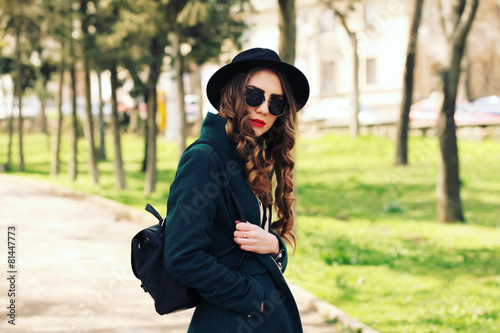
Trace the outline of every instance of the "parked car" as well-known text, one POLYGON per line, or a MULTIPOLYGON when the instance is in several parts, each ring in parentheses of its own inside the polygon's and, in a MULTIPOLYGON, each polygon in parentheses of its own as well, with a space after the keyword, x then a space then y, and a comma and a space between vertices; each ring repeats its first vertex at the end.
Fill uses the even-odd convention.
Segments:
MULTIPOLYGON (((300 113, 300 119, 304 122, 328 122, 340 125, 345 125, 349 124, 352 117, 353 109, 351 102, 347 99, 343 98, 332 97, 322 99, 319 103, 308 106, 300 113)), ((390 115, 383 113, 376 109, 365 104, 360 104, 360 110, 358 116, 359 124, 373 124, 391 122, 395 122, 397 119, 397 115, 390 115)))
MULTIPOLYGON (((472 104, 465 100, 457 100, 455 107, 454 119, 456 124, 459 125, 484 124, 500 122, 500 117, 495 115, 479 112, 472 111, 472 104)), ((410 122, 417 123, 423 125, 435 125, 437 122, 437 118, 440 107, 434 99, 423 99, 413 104, 410 109, 410 122)))
POLYGON ((473 101, 471 105, 471 110, 473 111, 492 114, 499 115, 500 115, 500 96, 497 96, 493 95, 491 96, 487 96, 481 97, 473 101))

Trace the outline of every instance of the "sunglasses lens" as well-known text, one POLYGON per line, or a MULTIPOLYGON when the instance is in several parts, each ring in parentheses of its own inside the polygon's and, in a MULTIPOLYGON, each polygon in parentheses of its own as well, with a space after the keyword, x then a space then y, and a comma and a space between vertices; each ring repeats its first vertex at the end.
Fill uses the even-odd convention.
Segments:
POLYGON ((260 106, 263 102, 265 98, 264 93, 257 90, 251 89, 247 89, 246 92, 246 103, 251 107, 256 107, 260 106))
POLYGON ((271 99, 269 102, 269 111, 272 115, 276 116, 280 116, 284 114, 288 109, 289 108, 289 104, 285 101, 281 99, 271 99))

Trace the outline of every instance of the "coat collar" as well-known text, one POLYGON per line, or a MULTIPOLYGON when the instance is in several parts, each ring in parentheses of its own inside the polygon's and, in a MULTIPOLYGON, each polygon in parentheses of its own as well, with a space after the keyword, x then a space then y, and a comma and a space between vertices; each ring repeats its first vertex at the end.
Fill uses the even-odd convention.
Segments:
POLYGON ((236 148, 237 144, 231 141, 227 135, 225 127, 227 121, 215 113, 208 112, 203 123, 201 130, 199 140, 205 140, 210 141, 218 146, 224 151, 228 152, 231 156, 237 159, 236 148))

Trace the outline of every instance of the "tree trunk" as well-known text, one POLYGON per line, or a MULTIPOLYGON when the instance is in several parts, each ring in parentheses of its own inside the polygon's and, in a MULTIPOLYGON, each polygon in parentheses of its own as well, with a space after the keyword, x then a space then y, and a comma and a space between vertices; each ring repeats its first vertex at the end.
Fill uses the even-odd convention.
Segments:
MULTIPOLYGON (((148 137, 149 133, 148 128, 148 123, 147 118, 144 125, 144 131, 145 129, 144 136, 144 158, 143 158, 141 171, 145 173, 147 170, 148 149, 148 137)), ((150 103, 146 104, 149 111, 149 104, 150 103)), ((149 91, 147 93, 149 96, 149 91)))
POLYGON ((98 79, 99 101, 99 119, 100 141, 99 158, 102 160, 106 160, 105 134, 105 126, 103 108, 102 86, 102 79, 101 75, 102 75, 101 71, 98 71, 97 74, 98 79))
POLYGON ((147 84, 147 83, 143 85, 144 87, 144 104, 145 102, 147 108, 146 111, 146 119, 144 122, 144 156, 142 164, 142 168, 141 171, 145 173, 146 173, 147 169, 148 147, 148 119, 147 121, 149 110, 149 101, 150 89, 148 89, 147 84))
POLYGON ((62 110, 62 102, 64 79, 64 55, 63 46, 61 45, 62 50, 61 55, 62 55, 58 70, 59 74, 59 80, 58 103, 58 116, 57 120, 53 146, 52 152, 51 171, 51 177, 56 177, 59 172, 59 167, 60 159, 59 161, 62 126, 62 121, 63 117, 62 110))
MULTIPOLYGON (((194 69, 192 75, 192 82, 194 89, 194 93, 198 98, 198 117, 197 117, 194 130, 195 134, 199 135, 201 128, 203 120, 203 98, 201 78, 201 69, 198 64, 194 64, 194 69)), ((168 123, 168 117, 167 120, 168 123)))
POLYGON ((84 60, 85 66, 84 72, 85 82, 85 98, 86 102, 85 109, 86 116, 85 129, 86 136, 88 144, 89 158, 89 174, 94 184, 99 184, 99 178, 97 166, 97 156, 94 141, 95 143, 94 136, 93 120, 91 100, 91 90, 90 71, 88 61, 84 60))
MULTIPOLYGON (((47 118, 45 112, 46 107, 47 103, 47 99, 46 96, 42 96, 44 95, 40 96, 41 108, 39 119, 40 119, 40 129, 41 133, 46 134, 48 134, 47 123, 47 118)), ((46 89, 47 85, 48 82, 45 82, 44 85, 44 89, 46 89)))
POLYGON ((72 99, 72 135, 71 133, 72 140, 72 144, 71 155, 69 163, 69 176, 72 181, 76 181, 77 177, 78 169, 77 163, 78 143, 78 121, 77 110, 76 87, 76 73, 75 64, 76 63, 72 62, 70 70, 71 81, 72 99))
POLYGON ((351 137, 354 138, 359 135, 359 121, 358 117, 359 113, 359 59, 357 47, 357 38, 356 33, 351 32, 349 35, 351 43, 353 50, 353 68, 352 66, 353 74, 353 92, 352 97, 353 111, 350 129, 351 137))
POLYGON ((174 68, 176 80, 177 92, 178 97, 179 117, 179 147, 178 154, 180 158, 186 147, 187 131, 187 125, 185 107, 184 94, 185 96, 183 81, 183 72, 182 55, 180 51, 180 41, 179 34, 178 30, 171 34, 172 38, 172 45, 174 52, 175 56, 174 61, 174 68))
POLYGON ((440 148, 441 150, 439 172, 436 189, 437 197, 437 214, 439 222, 448 222, 465 221, 462 211, 460 192, 459 161, 455 122, 454 118, 457 93, 461 69, 461 62, 463 57, 467 35, 473 22, 478 5, 478 0, 471 0, 467 11, 465 8, 465 0, 457 1, 453 8, 454 10, 453 17, 457 19, 454 25, 454 29, 449 42, 449 59, 448 64, 443 71, 443 100, 438 117, 437 128, 440 148), (461 17, 466 13, 465 18, 461 17))
POLYGON ((402 93, 403 93, 400 112, 400 117, 398 122, 397 131, 395 165, 408 165, 408 154, 407 150, 408 142, 409 117, 410 109, 412 103, 413 95, 414 71, 417 46, 418 31, 420 23, 422 9, 424 0, 414 0, 414 8, 412 21, 410 29, 407 51, 402 93))
POLYGON ((151 88, 148 92, 147 118, 146 147, 146 165, 145 186, 144 190, 147 197, 155 190, 156 176, 156 135, 157 131, 156 120, 156 116, 157 102, 156 97, 157 93, 156 86, 156 79, 154 78, 155 74, 149 74, 150 78, 147 83, 152 84, 151 88))
MULTIPOLYGON (((295 0, 279 0, 279 52, 280 58, 287 63, 294 64, 296 56, 296 19, 295 0)), ((297 188, 296 184, 297 176, 297 170, 295 167, 293 170, 294 196, 297 197, 297 188)), ((291 153, 295 161, 297 157, 296 145, 294 146, 291 153)), ((295 224, 293 232, 297 233, 297 224, 295 224)), ((292 209, 296 210, 296 204, 292 209)))
POLYGON ((356 138, 359 134, 359 122, 358 118, 359 110, 359 58, 357 46, 358 42, 357 36, 355 32, 351 30, 347 24, 346 15, 342 13, 338 10, 333 7, 333 1, 328 4, 330 5, 334 12, 334 15, 338 17, 347 34, 351 44, 352 50, 352 61, 353 81, 352 104, 352 117, 351 121, 350 128, 351 137, 356 138))
POLYGON ((88 19, 86 19, 87 5, 87 0, 80 0, 80 11, 84 18, 82 21, 82 30, 84 42, 83 52, 82 56, 84 65, 85 91, 85 97, 86 103, 85 111, 86 115, 85 132, 88 144, 89 160, 89 174, 94 184, 99 184, 99 177, 97 165, 97 156, 95 147, 93 119, 92 111, 91 98, 90 66, 88 56, 85 51, 87 48, 88 44, 86 40, 89 34, 88 29, 88 19))
POLYGON ((111 86, 112 108, 112 122, 114 138, 114 168, 116 179, 115 185, 118 190, 123 190, 126 186, 121 147, 119 122, 118 118, 117 105, 117 98, 116 91, 118 88, 118 78, 116 64, 113 64, 110 69, 111 75, 111 86))
POLYGON ((146 143, 147 147, 146 154, 146 164, 145 187, 144 186, 145 195, 148 196, 155 190, 156 178, 156 144, 157 128, 156 124, 157 102, 157 84, 161 68, 163 49, 160 45, 158 38, 153 38, 151 41, 150 47, 152 58, 147 84, 148 88, 147 117, 147 124, 146 143))
POLYGON ((149 89, 145 88, 144 91, 144 103, 146 104, 147 108, 146 120, 144 122, 144 156, 141 171, 145 173, 147 168, 148 144, 148 125, 147 116, 149 108, 149 103, 148 99, 150 94, 149 89))
POLYGON ((296 21, 295 0, 279 0, 279 29, 280 33, 279 38, 279 54, 282 60, 291 64, 294 64, 296 55, 296 21))
POLYGON ((21 72, 21 64, 20 41, 20 33, 19 27, 16 32, 16 69, 17 73, 16 78, 15 89, 17 93, 18 103, 18 128, 19 142, 18 140, 19 148, 19 165, 18 170, 22 172, 24 169, 23 139, 23 125, 22 106, 22 102, 23 90, 21 84, 22 73, 21 72))
POLYGON ((473 101, 475 98, 474 93, 472 87, 471 76, 472 78, 471 63, 472 65, 470 53, 468 50, 467 44, 465 47, 464 59, 465 67, 465 81, 464 79, 465 91, 466 97, 468 101, 473 101))
POLYGON ((5 169, 8 170, 12 169, 11 168, 12 162, 12 146, 13 136, 14 128, 13 130, 14 124, 14 109, 12 104, 11 114, 9 118, 8 125, 8 146, 7 161, 5 165, 5 169))
MULTIPOLYGON (((13 105, 11 105, 11 115, 8 117, 7 122, 8 144, 7 142, 7 160, 5 164, 3 166, 3 170, 6 171, 10 170, 11 164, 11 156, 13 128, 13 115, 12 111, 13 109, 13 105)), ((5 83, 3 78, 0 75, 0 82, 2 86, 2 90, 3 96, 6 96, 7 94, 5 87, 5 83)), ((0 166, 1 170, 2 166, 0 166)), ((7 77, 4 78, 7 79, 7 77)))

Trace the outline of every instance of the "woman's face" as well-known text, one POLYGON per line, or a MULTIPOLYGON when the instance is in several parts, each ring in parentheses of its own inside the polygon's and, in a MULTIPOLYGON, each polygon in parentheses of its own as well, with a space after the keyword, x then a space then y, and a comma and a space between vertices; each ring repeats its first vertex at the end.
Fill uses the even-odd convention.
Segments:
POLYGON ((254 130, 255 135, 259 137, 268 131, 276 121, 277 117, 269 113, 269 102, 270 98, 279 98, 284 99, 282 86, 280 80, 276 74, 269 70, 261 70, 254 73, 249 79, 246 88, 257 89, 264 93, 265 99, 260 106, 252 107, 247 104, 247 110, 249 114, 250 127, 254 130))

